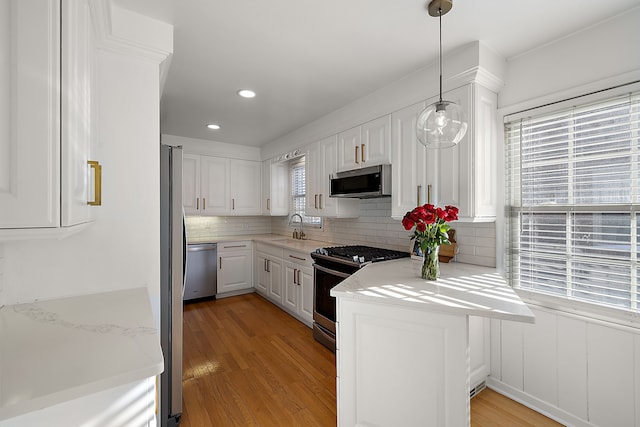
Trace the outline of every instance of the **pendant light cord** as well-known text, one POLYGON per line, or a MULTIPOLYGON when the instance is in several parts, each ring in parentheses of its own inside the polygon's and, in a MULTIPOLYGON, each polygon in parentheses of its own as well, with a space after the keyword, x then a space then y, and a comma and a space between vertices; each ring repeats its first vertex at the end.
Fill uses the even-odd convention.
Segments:
POLYGON ((438 12, 439 20, 439 43, 439 73, 440 71, 439 80, 440 87, 439 96, 439 102, 442 103, 442 76, 443 72, 442 67, 442 26, 441 22, 442 14, 442 10, 439 6, 438 12))

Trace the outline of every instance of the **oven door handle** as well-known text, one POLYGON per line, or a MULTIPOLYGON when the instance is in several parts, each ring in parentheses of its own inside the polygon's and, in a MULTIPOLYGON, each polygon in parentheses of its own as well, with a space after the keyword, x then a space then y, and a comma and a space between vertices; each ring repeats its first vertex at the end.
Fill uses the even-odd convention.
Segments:
POLYGON ((317 264, 314 264, 314 268, 318 269, 318 270, 326 273, 329 274, 344 278, 348 278, 351 274, 346 273, 334 270, 321 266, 317 264))

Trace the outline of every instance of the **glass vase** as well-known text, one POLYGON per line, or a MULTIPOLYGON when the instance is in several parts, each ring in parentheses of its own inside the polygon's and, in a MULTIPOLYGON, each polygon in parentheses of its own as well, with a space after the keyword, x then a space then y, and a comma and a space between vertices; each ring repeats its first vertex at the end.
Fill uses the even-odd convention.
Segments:
POLYGON ((426 252, 425 250, 421 274, 421 278, 427 280, 436 280, 440 277, 439 254, 439 250, 440 246, 439 245, 432 247, 427 247, 426 252))

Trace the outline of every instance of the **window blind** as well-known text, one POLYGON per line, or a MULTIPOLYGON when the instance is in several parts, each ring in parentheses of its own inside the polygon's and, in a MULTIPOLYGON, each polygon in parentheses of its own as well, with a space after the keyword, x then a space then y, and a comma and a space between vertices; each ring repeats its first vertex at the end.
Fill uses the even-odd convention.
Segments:
POLYGON ((640 233, 637 217, 640 204, 640 93, 634 93, 596 103, 520 119, 505 124, 508 215, 507 267, 510 280, 515 287, 577 300, 640 312, 638 293, 638 253, 640 233))
POLYGON ((290 176, 291 180, 291 212, 292 214, 296 213, 301 215, 305 224, 321 226, 321 217, 307 216, 306 213, 306 171, 304 157, 302 159, 292 163, 290 176))

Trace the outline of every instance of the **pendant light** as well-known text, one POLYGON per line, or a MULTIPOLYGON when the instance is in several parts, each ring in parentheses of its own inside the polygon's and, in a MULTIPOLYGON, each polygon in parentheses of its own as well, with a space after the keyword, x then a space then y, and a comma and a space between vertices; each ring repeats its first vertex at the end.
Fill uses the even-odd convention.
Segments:
POLYGON ((452 9, 452 0, 431 0, 427 7, 430 16, 438 17, 440 26, 439 77, 439 100, 432 104, 422 111, 418 117, 417 124, 417 134, 418 140, 428 148, 447 148, 452 147, 459 143, 465 135, 467 130, 467 124, 463 109, 456 103, 442 99, 442 24, 441 17, 452 9))

